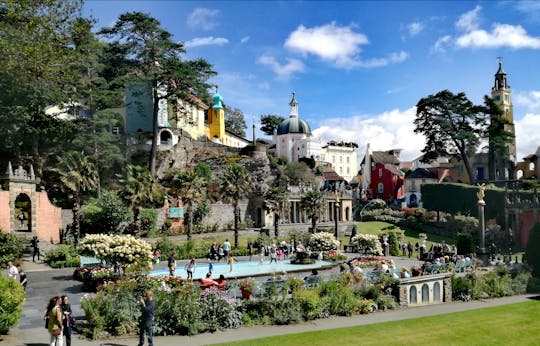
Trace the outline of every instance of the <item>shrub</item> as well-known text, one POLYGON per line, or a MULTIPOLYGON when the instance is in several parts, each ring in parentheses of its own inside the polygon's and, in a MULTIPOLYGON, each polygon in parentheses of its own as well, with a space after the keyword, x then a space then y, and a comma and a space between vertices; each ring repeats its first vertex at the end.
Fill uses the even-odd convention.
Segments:
POLYGON ((383 255, 382 247, 380 241, 376 235, 366 234, 358 234, 351 239, 351 244, 355 244, 358 248, 358 252, 361 253, 373 255, 379 255, 377 256, 383 255))
POLYGON ((398 305, 393 295, 387 294, 381 294, 375 301, 379 310, 381 310, 396 309, 398 305))
POLYGON ((15 262, 22 256, 23 248, 23 244, 21 240, 12 234, 8 234, 2 233, 2 230, 0 228, 0 267, 4 269, 9 261, 15 262))
POLYGON ((156 334, 165 335, 171 335, 175 334, 186 335, 194 335, 206 329, 205 325, 202 319, 203 313, 199 300, 200 290, 194 290, 192 286, 187 285, 170 292, 159 292, 155 295, 156 301, 154 328, 156 334))
POLYGON ((106 261, 111 264, 118 262, 122 265, 138 264, 144 267, 149 265, 152 256, 151 245, 142 240, 129 235, 116 235, 112 236, 100 234, 86 236, 81 243, 80 250, 80 254, 87 254, 106 261))
POLYGON ((458 254, 463 255, 474 253, 474 245, 472 235, 469 233, 459 233, 457 236, 457 250, 458 254))
POLYGON ((157 233, 157 223, 158 211, 154 209, 142 209, 140 214, 141 222, 141 233, 152 236, 155 236, 157 233))
POLYGON ((388 231, 388 236, 389 252, 391 256, 399 256, 400 252, 399 243, 397 235, 395 231, 390 231, 389 233, 388 231))
POLYGON ((339 245, 339 241, 335 239, 334 235, 331 233, 325 232, 322 232, 314 234, 310 237, 309 244, 310 250, 315 251, 327 251, 334 250, 338 249, 339 245))
POLYGON ((25 296, 22 286, 18 282, 3 275, 0 275, 0 334, 7 334, 10 327, 16 325, 19 321, 22 310, 22 306, 25 296))
POLYGON ((239 328, 242 323, 242 314, 236 310, 237 303, 224 292, 219 290, 215 286, 204 290, 199 299, 201 305, 202 319, 207 325, 207 330, 214 331, 223 328, 239 328))
POLYGON ((102 194, 101 198, 93 198, 86 204, 81 207, 82 228, 85 233, 94 233, 96 229, 101 233, 111 234, 116 232, 119 225, 125 222, 129 222, 133 220, 133 214, 130 208, 126 206, 114 191, 110 191, 104 190, 102 194))
POLYGON ((331 280, 323 282, 319 285, 319 293, 323 300, 328 310, 329 315, 330 314, 345 316, 349 316, 358 310, 360 303, 354 294, 353 289, 344 285, 340 282, 336 280, 331 280))
POLYGON ((77 251, 74 246, 70 245, 61 245, 47 252, 45 256, 45 262, 49 264, 53 268, 74 267, 78 267, 80 264, 80 259, 77 251))
POLYGON ((459 277, 454 275, 451 280, 452 288, 452 296, 453 300, 461 300, 464 296, 468 296, 472 295, 473 289, 473 283, 469 277, 459 277))
POLYGON ((293 299, 297 300, 300 306, 302 313, 303 318, 306 320, 312 320, 324 317, 328 316, 327 315, 326 307, 324 302, 319 295, 317 290, 309 289, 302 289, 295 293, 293 299))
POLYGON ((526 251, 526 257, 528 264, 532 267, 533 271, 533 275, 538 278, 540 278, 540 251, 537 250, 540 248, 540 223, 536 223, 533 227, 529 232, 529 236, 526 251))

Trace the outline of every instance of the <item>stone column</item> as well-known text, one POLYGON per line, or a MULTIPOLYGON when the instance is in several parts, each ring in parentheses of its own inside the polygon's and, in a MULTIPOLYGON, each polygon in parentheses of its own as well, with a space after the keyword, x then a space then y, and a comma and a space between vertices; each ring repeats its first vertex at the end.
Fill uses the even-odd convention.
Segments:
POLYGON ((452 300, 452 290, 451 277, 447 277, 443 279, 443 296, 444 302, 451 302, 452 300))
POLYGON ((486 203, 482 200, 479 200, 477 204, 478 204, 478 215, 479 221, 480 241, 480 252, 481 254, 485 254, 485 216, 484 211, 486 203))

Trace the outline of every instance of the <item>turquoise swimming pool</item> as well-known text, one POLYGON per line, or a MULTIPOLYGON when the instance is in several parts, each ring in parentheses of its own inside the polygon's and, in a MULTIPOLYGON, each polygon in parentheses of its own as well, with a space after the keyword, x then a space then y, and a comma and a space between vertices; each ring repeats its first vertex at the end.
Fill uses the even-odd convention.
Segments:
MULTIPOLYGON (((296 264, 291 264, 289 259, 270 264, 268 260, 261 264, 257 261, 239 261, 234 263, 232 272, 230 272, 230 266, 226 263, 214 263, 213 273, 212 277, 217 278, 222 274, 227 278, 236 278, 254 276, 272 275, 274 273, 279 274, 284 271, 288 273, 292 272, 307 271, 314 269, 324 269, 332 267, 334 263, 326 261, 315 261, 315 263, 302 265, 296 264)), ((193 276, 194 279, 199 279, 205 277, 208 271, 208 261, 202 261, 197 264, 193 276)), ((159 270, 154 270, 148 275, 153 276, 164 276, 169 275, 168 269, 161 269, 159 270)), ((187 273, 184 267, 178 266, 175 272, 175 276, 187 277, 187 273)))

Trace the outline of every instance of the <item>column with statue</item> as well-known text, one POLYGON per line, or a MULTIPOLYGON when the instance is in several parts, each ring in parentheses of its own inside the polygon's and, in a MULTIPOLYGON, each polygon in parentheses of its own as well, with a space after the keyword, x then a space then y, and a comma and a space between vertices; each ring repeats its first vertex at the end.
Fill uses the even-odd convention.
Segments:
POLYGON ((485 210, 486 202, 484 201, 485 193, 485 183, 478 186, 477 198, 478 212, 480 239, 479 250, 477 256, 480 259, 486 264, 488 263, 488 258, 486 253, 485 244, 485 231, 486 227, 485 218, 485 210))

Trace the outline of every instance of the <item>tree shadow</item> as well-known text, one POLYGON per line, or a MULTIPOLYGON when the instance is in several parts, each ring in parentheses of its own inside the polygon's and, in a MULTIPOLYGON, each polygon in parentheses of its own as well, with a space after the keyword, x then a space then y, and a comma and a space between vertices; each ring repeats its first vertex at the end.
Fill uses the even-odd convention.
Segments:
POLYGON ((26 343, 23 345, 28 346, 48 346, 51 344, 45 343, 26 343))
POLYGON ((528 297, 528 299, 533 300, 540 300, 540 295, 536 296, 530 297, 528 297))
POLYGON ((61 276, 56 276, 52 277, 52 279, 57 280, 61 280, 66 281, 73 280, 73 275, 59 275, 61 276))
POLYGON ((102 343, 104 344, 100 344, 100 346, 129 346, 125 344, 109 343, 102 343))

